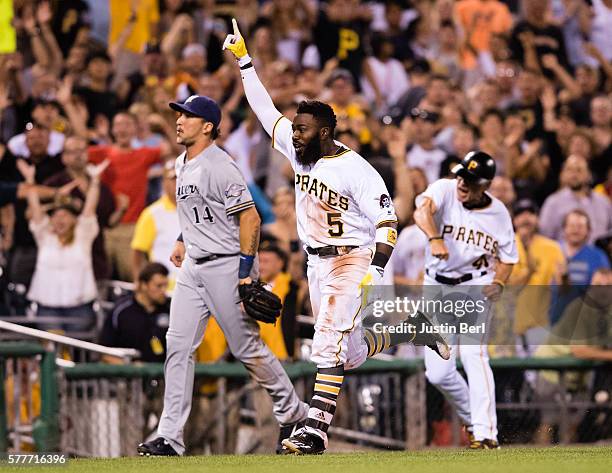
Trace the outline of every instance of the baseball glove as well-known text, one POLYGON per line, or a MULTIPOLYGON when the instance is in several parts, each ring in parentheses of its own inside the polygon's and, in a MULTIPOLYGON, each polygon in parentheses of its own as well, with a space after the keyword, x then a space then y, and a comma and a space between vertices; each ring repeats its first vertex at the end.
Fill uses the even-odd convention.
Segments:
POLYGON ((261 322, 274 324, 281 313, 282 305, 280 298, 275 294, 267 290, 261 282, 254 281, 248 284, 243 284, 239 285, 239 292, 240 300, 243 304, 246 313, 253 318, 261 322))

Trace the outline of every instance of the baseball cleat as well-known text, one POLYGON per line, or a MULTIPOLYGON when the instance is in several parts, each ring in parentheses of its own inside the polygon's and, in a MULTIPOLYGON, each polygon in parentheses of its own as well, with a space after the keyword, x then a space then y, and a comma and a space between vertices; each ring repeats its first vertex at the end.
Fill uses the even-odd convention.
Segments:
POLYGON ((159 437, 151 441, 138 444, 137 450, 140 456, 177 456, 179 455, 174 449, 168 442, 167 440, 161 437, 159 437))
POLYGON ((307 432, 303 430, 301 430, 289 438, 282 441, 282 445, 291 453, 298 455, 315 455, 324 453, 325 449, 324 440, 318 436, 307 432))
POLYGON ((290 453, 288 449, 284 448, 282 442, 284 440, 289 438, 293 435, 301 428, 304 426, 305 420, 296 423, 280 426, 279 435, 278 441, 276 449, 276 454, 283 454, 290 453))
POLYGON ((473 431, 473 427, 471 426, 464 426, 464 430, 466 433, 468 440, 469 444, 472 445, 472 443, 476 442, 476 440, 473 431))
POLYGON ((469 449, 473 450, 482 449, 488 450, 491 449, 500 449, 500 445, 496 440, 490 439, 479 440, 473 439, 470 443, 469 449))
POLYGON ((416 345, 426 345, 437 353, 443 360, 450 360, 450 348, 445 339, 438 333, 433 330, 425 330, 425 327, 434 327, 434 324, 428 315, 418 310, 414 316, 407 320, 408 323, 416 325, 417 329, 417 333, 413 342, 416 345))

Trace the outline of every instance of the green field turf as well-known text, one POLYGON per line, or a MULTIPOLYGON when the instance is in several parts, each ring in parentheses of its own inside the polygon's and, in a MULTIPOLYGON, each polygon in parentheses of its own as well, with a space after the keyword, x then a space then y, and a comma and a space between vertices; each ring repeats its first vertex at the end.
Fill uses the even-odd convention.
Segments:
POLYGON ((399 471, 407 473, 423 472, 432 473, 504 473, 508 472, 533 473, 612 473, 612 446, 602 447, 504 448, 498 451, 471 451, 451 449, 410 452, 397 452, 338 454, 328 454, 310 457, 258 455, 199 456, 178 458, 145 458, 137 457, 114 459, 71 459, 67 467, 10 467, 0 464, 0 471, 55 472, 77 471, 87 473, 192 473, 242 472, 257 473, 383 473, 399 471))

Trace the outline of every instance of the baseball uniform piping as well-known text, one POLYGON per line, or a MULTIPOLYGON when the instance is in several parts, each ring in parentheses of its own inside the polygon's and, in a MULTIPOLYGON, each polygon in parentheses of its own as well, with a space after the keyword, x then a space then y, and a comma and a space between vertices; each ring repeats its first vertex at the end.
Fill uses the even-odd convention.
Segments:
POLYGON ((275 146, 275 133, 276 127, 279 122, 285 116, 281 115, 275 122, 272 129, 271 140, 271 147, 274 148, 275 146))

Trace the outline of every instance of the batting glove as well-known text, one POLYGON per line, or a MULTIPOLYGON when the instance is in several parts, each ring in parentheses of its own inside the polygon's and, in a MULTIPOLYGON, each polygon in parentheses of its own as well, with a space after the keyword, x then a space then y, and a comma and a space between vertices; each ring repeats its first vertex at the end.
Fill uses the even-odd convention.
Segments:
POLYGON ((362 305, 365 307, 368 303, 368 297, 373 287, 376 286, 382 285, 383 282, 384 268, 374 265, 370 265, 366 274, 360 282, 359 287, 362 292, 362 305))
POLYGON ((223 44, 222 49, 231 51, 237 60, 239 65, 242 66, 249 63, 252 60, 248 54, 244 39, 239 30, 236 19, 232 18, 233 34, 229 34, 227 35, 223 44))

